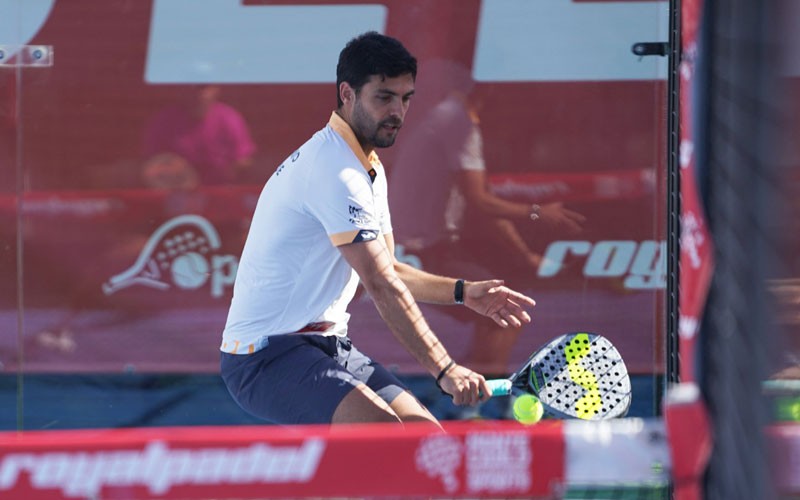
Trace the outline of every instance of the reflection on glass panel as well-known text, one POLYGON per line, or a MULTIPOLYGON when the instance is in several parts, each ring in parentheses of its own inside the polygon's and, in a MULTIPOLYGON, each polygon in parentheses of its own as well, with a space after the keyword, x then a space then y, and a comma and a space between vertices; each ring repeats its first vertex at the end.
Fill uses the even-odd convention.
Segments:
MULTIPOLYGON (((548 339, 569 331, 596 331, 615 342, 635 378, 633 415, 653 415, 664 368, 665 208, 665 63, 630 54, 632 43, 658 39, 664 32, 666 2, 534 2, 390 0, 377 5, 293 2, 189 2, 185 1, 117 2, 83 0, 60 2, 28 14, 41 20, 20 44, 53 46, 53 66, 2 69, 0 204, 2 227, 0 322, 4 333, 17 331, 16 272, 23 276, 22 351, 13 335, 0 338, 4 378, 24 373, 26 412, 21 427, 88 427, 200 422, 195 409, 215 393, 203 423, 232 423, 252 420, 235 406, 218 379, 219 348, 240 255, 260 191, 279 164, 326 122, 335 106, 335 70, 339 49, 354 35, 373 28, 402 40, 419 61, 416 94, 395 146, 379 151, 387 173, 398 259, 427 271, 471 279, 500 278, 538 300, 532 324, 502 332, 463 308, 423 305, 423 313, 456 360, 494 377, 509 374, 548 339), (104 392, 127 411, 76 417, 65 400, 90 402, 104 392), (22 268, 17 269, 16 238, 18 214, 23 244, 22 268), (588 48, 606 64, 582 65, 588 48), (540 45, 531 36, 556 37, 565 43, 540 45), (23 185, 19 214, 14 186, 23 185), (184 396, 180 411, 169 405, 184 396)), ((439 395, 425 371, 397 344, 366 293, 359 292, 350 306, 350 335, 361 350, 396 371, 440 418, 459 418, 459 410, 439 395)), ((508 409, 498 402, 481 409, 485 418, 506 417, 508 409)))

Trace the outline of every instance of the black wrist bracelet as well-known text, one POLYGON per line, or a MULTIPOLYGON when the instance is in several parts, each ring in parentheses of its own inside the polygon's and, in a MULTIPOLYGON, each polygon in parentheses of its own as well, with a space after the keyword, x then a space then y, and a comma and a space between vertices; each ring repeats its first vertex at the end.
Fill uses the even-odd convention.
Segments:
POLYGON ((463 279, 459 279, 455 281, 454 294, 454 300, 456 304, 464 304, 464 285, 465 281, 463 279))
POLYGON ((451 361, 441 370, 436 378, 436 384, 442 393, 447 394, 442 388, 440 384, 441 379, 445 376, 447 372, 451 367, 455 365, 455 361, 451 359, 451 361))

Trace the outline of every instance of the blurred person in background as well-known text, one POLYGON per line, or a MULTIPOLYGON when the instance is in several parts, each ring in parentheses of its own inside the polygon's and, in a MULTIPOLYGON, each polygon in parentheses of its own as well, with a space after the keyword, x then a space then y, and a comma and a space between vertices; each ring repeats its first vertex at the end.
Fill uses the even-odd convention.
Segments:
POLYGON ((177 155, 187 161, 198 173, 201 185, 220 185, 238 182, 251 165, 256 148, 247 125, 241 113, 232 107, 219 101, 221 90, 220 85, 196 85, 189 88, 180 101, 156 114, 149 123, 144 134, 144 155, 148 159, 160 154, 169 153, 177 155))
MULTIPOLYGON (((489 187, 479 117, 480 105, 473 97, 474 84, 468 69, 457 62, 437 59, 422 64, 415 98, 425 110, 416 120, 409 123, 409 130, 400 145, 390 177, 391 194, 390 203, 399 243, 404 253, 419 257, 425 271, 448 275, 467 275, 483 279, 504 275, 512 288, 519 290, 529 289, 542 261, 542 255, 530 248, 520 230, 541 231, 544 227, 574 234, 581 231, 585 217, 557 203, 535 205, 506 200, 493 194, 489 187)), ((523 326, 501 330, 495 323, 482 318, 464 314, 460 309, 447 309, 456 320, 475 324, 467 356, 468 363, 476 369, 494 376, 505 376, 513 347, 523 326)), ((478 415, 469 409, 460 413, 465 419, 478 415)))

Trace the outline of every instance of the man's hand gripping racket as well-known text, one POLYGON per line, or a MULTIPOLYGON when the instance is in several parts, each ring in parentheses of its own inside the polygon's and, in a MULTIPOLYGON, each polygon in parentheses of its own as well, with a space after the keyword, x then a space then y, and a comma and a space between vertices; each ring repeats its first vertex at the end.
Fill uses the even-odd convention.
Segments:
POLYGON ((631 383, 624 361, 615 347, 606 338, 593 333, 582 332, 566 334, 553 339, 533 354, 520 369, 507 379, 487 380, 493 396, 526 393, 533 394, 541 401, 546 415, 558 418, 575 418, 587 420, 601 420, 625 416, 631 404, 631 383))

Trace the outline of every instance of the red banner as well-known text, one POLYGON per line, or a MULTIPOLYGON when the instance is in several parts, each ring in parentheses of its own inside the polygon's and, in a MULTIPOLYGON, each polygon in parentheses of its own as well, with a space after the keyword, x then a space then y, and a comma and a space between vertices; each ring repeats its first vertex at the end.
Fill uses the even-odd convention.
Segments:
POLYGON ((561 423, 554 421, 527 428, 515 423, 475 425, 452 423, 447 434, 434 433, 429 427, 409 426, 403 431, 380 424, 340 427, 332 431, 328 426, 280 428, 272 427, 222 427, 43 432, 0 434, 0 496, 10 499, 41 500, 76 498, 168 498, 193 499, 396 496, 477 497, 544 497, 565 480, 565 447, 561 423))
POLYGON ((546 420, 530 427, 513 422, 445 422, 445 433, 439 433, 424 424, 408 424, 404 430, 384 424, 341 426, 248 426, 16 432, 0 433, 0 496, 5 499, 46 500, 75 498, 158 499, 355 497, 436 498, 559 498, 572 488, 607 493, 630 487, 668 488, 673 467, 663 422, 657 419, 621 419, 602 423, 573 420, 566 421, 546 420))
POLYGON ((680 344, 679 351, 681 356, 680 373, 681 380, 686 382, 695 381, 694 365, 695 340, 700 324, 713 269, 713 247, 698 189, 694 140, 695 134, 692 125, 697 110, 694 93, 695 73, 698 51, 698 33, 701 21, 702 0, 690 0, 682 3, 682 61, 680 67, 680 121, 681 133, 680 156, 681 178, 681 216, 679 309, 680 313, 679 326, 680 344))

